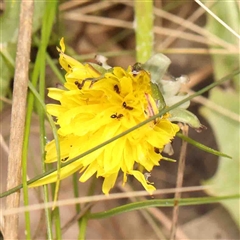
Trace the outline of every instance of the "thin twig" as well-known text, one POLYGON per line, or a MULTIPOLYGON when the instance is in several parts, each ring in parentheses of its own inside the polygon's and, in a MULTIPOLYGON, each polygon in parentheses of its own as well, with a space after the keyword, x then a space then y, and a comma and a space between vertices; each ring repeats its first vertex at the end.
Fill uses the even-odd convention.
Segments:
MULTIPOLYGON (((179 160, 178 170, 176 187, 177 189, 182 187, 183 181, 184 172, 185 166, 186 153, 187 147, 187 142, 183 141, 182 143, 180 155, 179 160)), ((174 207, 173 210, 172 225, 171 229, 170 240, 175 240, 176 238, 177 225, 178 221, 179 210, 179 206, 177 202, 176 202, 174 207)), ((182 130, 183 134, 187 136, 188 134, 188 128, 190 128, 186 125, 183 125, 182 130)), ((177 199, 181 198, 181 194, 180 192, 176 192, 174 198, 177 199)))
MULTIPOLYGON (((12 113, 11 117, 10 138, 9 150, 8 163, 8 168, 7 189, 10 189, 20 184, 21 182, 21 173, 22 151, 24 132, 26 109, 26 102, 28 86, 28 77, 31 41, 32 22, 33 10, 33 0, 23 1, 22 0, 20 14, 19 31, 17 47, 16 62, 14 81, 13 96, 12 113)), ((14 215, 5 217, 5 232, 4 230, 5 239, 18 239, 18 215, 16 214, 14 215)), ((19 206, 20 195, 20 190, 6 197, 6 209, 15 208, 19 206)))

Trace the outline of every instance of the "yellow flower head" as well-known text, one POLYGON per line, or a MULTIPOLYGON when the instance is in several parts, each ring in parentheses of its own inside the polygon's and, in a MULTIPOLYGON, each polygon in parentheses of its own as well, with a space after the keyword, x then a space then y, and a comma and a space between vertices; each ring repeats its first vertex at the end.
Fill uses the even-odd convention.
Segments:
MULTIPOLYGON (((66 77, 65 90, 53 88, 49 88, 49 97, 58 101, 60 104, 47 104, 47 111, 57 119, 56 123, 59 127, 58 133, 60 142, 61 158, 65 162, 104 142, 138 124, 159 112, 155 102, 151 95, 150 76, 147 71, 141 70, 136 73, 131 66, 126 70, 120 67, 114 67, 111 72, 108 72, 102 75, 89 64, 82 64, 63 53, 65 48, 63 41, 61 41, 60 59, 60 63, 66 72, 66 77)), ((177 125, 170 122, 166 115, 153 121, 122 137, 78 160, 62 168, 60 172, 60 180, 79 170, 82 174, 79 180, 84 182, 94 175, 104 178, 102 190, 107 195, 115 183, 119 172, 123 172, 123 183, 127 182, 127 175, 133 175, 150 194, 156 188, 151 185, 140 171, 135 167, 142 166, 146 171, 151 171, 154 165, 158 165, 161 158, 160 152, 165 145, 169 143, 179 129, 177 125)), ((46 145, 46 163, 56 162, 57 158, 56 148, 54 140, 46 145)), ((52 182, 57 181, 57 173, 55 172, 43 178, 32 184, 32 186, 36 186, 52 182)))

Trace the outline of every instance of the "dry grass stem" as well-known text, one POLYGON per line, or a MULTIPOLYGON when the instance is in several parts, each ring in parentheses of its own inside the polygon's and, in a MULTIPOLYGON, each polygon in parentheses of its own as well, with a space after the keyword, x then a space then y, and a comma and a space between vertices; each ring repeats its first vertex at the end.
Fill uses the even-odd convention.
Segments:
MULTIPOLYGON (((78 203, 96 202, 101 201, 105 201, 109 200, 127 198, 131 197, 135 197, 148 196, 149 194, 145 191, 132 191, 134 192, 120 193, 115 193, 110 195, 104 196, 106 195, 99 195, 89 196, 78 198, 73 198, 64 200, 60 200, 55 203, 52 201, 52 202, 36 204, 29 206, 24 206, 13 209, 8 209, 3 212, 3 215, 10 215, 27 211, 34 211, 43 209, 47 208, 51 208, 55 204, 55 207, 65 206, 70 205, 74 205, 78 203)), ((202 191, 211 188, 211 186, 193 186, 191 187, 173 188, 157 190, 154 192, 154 196, 171 193, 182 192, 202 191)))
MULTIPOLYGON (((86 14, 90 13, 98 11, 96 12, 98 12, 102 10, 106 9, 112 6, 117 3, 112 3, 108 1, 102 1, 100 2, 96 2, 90 5, 76 9, 74 9, 71 11, 68 12, 71 13, 86 14)), ((62 10, 61 7, 60 10, 62 10)))
POLYGON ((240 39, 240 35, 235 31, 228 25, 215 14, 206 6, 200 1, 198 0, 193 0, 197 3, 216 20, 229 31, 239 39, 240 39))
MULTIPOLYGON (((184 29, 189 29, 193 31, 198 34, 200 34, 205 37, 213 43, 217 44, 228 50, 234 51, 232 50, 235 50, 236 52, 237 47, 229 43, 228 43, 222 39, 211 33, 207 30, 199 26, 188 20, 186 20, 173 14, 172 14, 160 9, 154 8, 154 13, 156 16, 164 18, 175 23, 179 24, 181 26, 180 27, 176 29, 179 31, 179 34, 182 34, 182 31, 186 30, 184 29)), ((164 48, 168 47, 170 42, 167 45, 165 41, 165 43, 160 44, 160 48, 164 48)), ((180 36, 178 35, 174 37, 176 38, 180 36)), ((172 37, 171 34, 168 38, 172 37)), ((172 42, 174 40, 173 38, 172 42)))
POLYGON ((65 13, 63 17, 64 19, 69 20, 81 22, 85 22, 97 24, 109 26, 115 27, 119 27, 124 28, 133 29, 133 23, 129 21, 120 20, 120 19, 111 18, 96 16, 92 16, 76 13, 65 13))
POLYGON ((3 96, 0 96, 0 101, 2 101, 8 104, 12 104, 12 101, 7 98, 3 96))
MULTIPOLYGON (((82 14, 76 13, 65 13, 63 17, 67 20, 92 23, 115 27, 119 27, 124 28, 133 29, 134 27, 133 23, 129 21, 119 20, 120 19, 102 17, 96 16, 90 16, 82 14)), ((195 35, 190 33, 186 33, 181 31, 174 30, 169 28, 157 27, 156 25, 153 29, 154 33, 161 35, 167 35, 177 36, 180 38, 204 44, 206 44, 206 40, 203 36, 195 35)))
POLYGON ((80 0, 82 1, 70 0, 72 1, 68 1, 63 3, 59 6, 59 10, 61 11, 65 11, 70 9, 73 8, 74 8, 83 4, 89 2, 89 0, 80 0))
MULTIPOLYGON (((183 141, 182 140, 182 145, 180 151, 180 155, 179 159, 178 170, 177 179, 176 188, 181 188, 183 184, 183 180, 184 174, 185 165, 187 146, 187 142, 183 141)), ((175 240, 176 238, 176 233, 178 220, 179 210, 179 206, 177 200, 173 209, 172 225, 171 229, 170 240, 175 240)), ((183 125, 181 128, 182 132, 185 136, 188 136, 188 132, 189 128, 187 125, 183 125)), ((174 198, 177 199, 181 198, 181 194, 180 192, 176 192, 174 198)))
MULTIPOLYGON (((32 24, 33 8, 33 0, 23 1, 21 3, 19 30, 16 59, 13 94, 12 113, 11 117, 10 138, 9 149, 8 164, 8 168, 7 189, 10 189, 20 184, 21 182, 21 173, 22 151, 24 132, 25 123, 26 107, 26 102, 28 86, 28 77, 31 41, 32 24)), ((13 215, 5 216, 5 229, 4 231, 5 239, 18 239, 18 214, 13 215)), ((6 197, 6 209, 10 210, 10 209, 19 207, 20 194, 20 190, 6 197)))
POLYGON ((167 36, 171 35, 172 36, 180 38, 178 39, 183 39, 187 40, 204 44, 206 44, 206 39, 203 37, 202 36, 189 33, 186 33, 181 31, 168 28, 163 27, 159 27, 155 26, 153 29, 155 34, 165 35, 167 36))

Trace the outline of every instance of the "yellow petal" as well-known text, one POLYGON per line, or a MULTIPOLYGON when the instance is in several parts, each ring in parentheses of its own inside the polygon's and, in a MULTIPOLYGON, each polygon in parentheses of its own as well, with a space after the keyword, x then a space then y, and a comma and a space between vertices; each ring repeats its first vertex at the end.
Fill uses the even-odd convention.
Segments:
POLYGON ((128 173, 132 175, 143 185, 143 186, 147 192, 149 192, 151 194, 157 189, 153 186, 147 183, 147 182, 144 176, 141 172, 136 170, 133 170, 128 173))
POLYGON ((63 52, 65 52, 65 47, 64 38, 62 37, 60 41, 60 45, 62 53, 63 52))
POLYGON ((96 162, 93 162, 93 164, 92 162, 84 172, 80 178, 79 181, 84 182, 88 180, 92 175, 96 173, 97 169, 98 166, 97 166, 96 162))
MULTIPOLYGON (((81 163, 78 161, 76 161, 66 166, 61 168, 60 175, 60 180, 61 180, 71 175, 81 169, 81 163)), ((58 175, 57 171, 54 171, 54 172, 44 177, 29 185, 29 187, 34 187, 41 186, 47 184, 52 183, 57 181, 57 177, 58 175)))
POLYGON ((56 88, 48 88, 48 96, 53 99, 60 101, 62 97, 62 96, 65 92, 64 90, 56 88))
POLYGON ((113 187, 116 181, 118 174, 118 172, 115 173, 107 177, 106 176, 103 182, 102 189, 103 193, 107 195, 108 194, 109 194, 110 189, 113 187))

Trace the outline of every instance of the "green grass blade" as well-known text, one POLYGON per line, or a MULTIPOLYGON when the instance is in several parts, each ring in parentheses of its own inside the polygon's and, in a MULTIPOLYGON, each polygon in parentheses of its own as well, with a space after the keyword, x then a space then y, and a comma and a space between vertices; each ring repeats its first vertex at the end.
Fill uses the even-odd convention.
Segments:
POLYGON ((212 154, 218 156, 220 156, 232 159, 232 157, 228 155, 213 149, 206 146, 186 136, 179 132, 176 135, 183 140, 196 147, 204 151, 212 154))
MULTIPOLYGON (((45 58, 46 50, 50 35, 52 27, 55 14, 51 13, 56 7, 54 2, 54 5, 52 4, 47 5, 44 14, 42 31, 41 42, 37 55, 32 76, 32 88, 35 89, 37 85, 38 77, 40 80, 40 98, 44 99, 45 91, 45 58), (53 16, 50 22, 49 15, 53 16)), ((28 99, 28 104, 27 115, 26 126, 24 146, 24 161, 28 161, 27 160, 27 151, 29 143, 29 139, 31 122, 31 117, 33 109, 34 101, 34 95, 30 92, 28 99)), ((40 136, 42 156, 44 156, 45 136, 44 121, 45 117, 44 115, 43 108, 38 106, 38 111, 40 119, 40 131, 41 135, 40 136)), ((47 226, 48 238, 53 239, 51 228, 51 212, 47 209, 45 209, 47 226)), ((44 190, 44 202, 48 202, 49 200, 47 188, 45 185, 44 190)), ((27 191, 28 187, 26 182, 25 191, 27 191)), ((24 169, 24 177, 26 177, 26 172, 24 169)), ((22 163, 26 166, 26 162, 22 163)), ((26 181, 23 180, 24 185, 26 181)), ((44 167, 44 171, 46 170, 44 167)))
POLYGON ((85 240, 86 238, 86 234, 87 224, 88 218, 85 216, 81 218, 80 225, 80 230, 78 238, 78 240, 85 240))
POLYGON ((176 203, 180 206, 186 206, 197 205, 208 204, 217 203, 226 200, 239 199, 240 197, 239 193, 234 195, 225 196, 217 197, 201 197, 197 198, 167 199, 150 200, 128 204, 105 211, 96 213, 89 214, 88 217, 90 219, 98 219, 110 217, 123 213, 132 211, 136 210, 145 209, 151 207, 173 207, 176 203))
MULTIPOLYGON (((79 198, 78 182, 78 177, 76 173, 74 173, 72 177, 73 184, 73 188, 74 196, 75 198, 79 198)), ((78 202, 75 206, 76 210, 76 213, 80 213, 81 209, 81 206, 78 202)), ((80 232, 80 228, 81 224, 80 220, 78 220, 78 224, 79 230, 80 232)))

